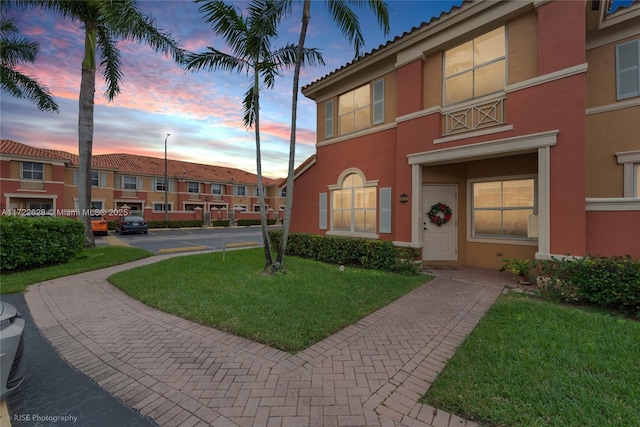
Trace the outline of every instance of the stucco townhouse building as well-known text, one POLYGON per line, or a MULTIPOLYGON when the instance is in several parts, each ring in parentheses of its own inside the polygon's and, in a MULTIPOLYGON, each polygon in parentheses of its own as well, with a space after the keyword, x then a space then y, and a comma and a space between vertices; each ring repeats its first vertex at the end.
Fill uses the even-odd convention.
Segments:
MULTIPOLYGON (((142 215, 147 220, 165 220, 165 188, 167 195, 167 208, 170 220, 201 220, 209 211, 211 220, 242 219, 259 219, 259 205, 256 175, 239 169, 167 159, 166 182, 164 159, 137 155, 119 153, 94 155, 92 159, 92 207, 106 212, 108 219, 114 219, 123 207, 135 214, 142 215)), ((58 215, 65 215, 78 208, 78 156, 68 152, 38 148, 11 140, 0 140, 0 209, 5 213, 21 214, 31 210, 50 210, 58 215)), ((264 178, 265 196, 269 219, 282 219, 286 195, 276 179, 264 178)))
POLYGON ((501 1, 466 1, 439 17, 411 29, 360 58, 303 87, 303 94, 317 103, 317 153, 297 168, 291 231, 390 240, 398 246, 420 248, 424 262, 497 268, 503 258, 599 255, 640 255, 640 2, 612 11, 608 1, 517 0, 501 1))

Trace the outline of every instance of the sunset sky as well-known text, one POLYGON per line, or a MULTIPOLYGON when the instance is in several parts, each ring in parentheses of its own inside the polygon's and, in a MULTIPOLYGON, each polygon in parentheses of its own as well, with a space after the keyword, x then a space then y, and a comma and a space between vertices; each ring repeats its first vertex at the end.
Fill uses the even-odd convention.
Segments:
MULTIPOLYGON (((229 166, 256 172, 254 131, 245 129, 242 122, 241 101, 250 81, 247 75, 205 71, 185 73, 170 59, 155 53, 149 47, 129 42, 119 42, 124 78, 119 96, 109 104, 103 96, 105 85, 98 74, 95 101, 93 154, 125 152, 163 158, 165 137, 168 132, 168 158, 200 163, 229 166)), ((39 43, 40 48, 36 63, 20 67, 21 71, 37 79, 49 88, 61 110, 59 114, 38 111, 33 103, 14 98, 2 92, 0 137, 41 148, 57 149, 77 153, 78 98, 84 38, 81 23, 62 20, 51 13, 36 9, 27 11, 9 10, 7 16, 16 18, 20 33, 39 43)), ((280 178, 287 175, 291 100, 291 71, 276 83, 275 90, 261 93, 261 135, 263 146, 263 172, 265 176, 280 178)), ((186 0, 139 1, 141 11, 157 19, 158 28, 170 32, 186 50, 201 52, 208 46, 227 51, 198 11, 198 5, 186 0)), ((328 19, 324 2, 313 0, 306 46, 321 49, 326 65, 302 70, 300 85, 304 86, 353 60, 353 49, 328 19)), ((389 1, 391 31, 386 38, 378 28, 376 21, 368 10, 358 9, 368 52, 461 2, 457 1, 389 1)), ((315 152, 315 103, 299 95, 296 166, 315 152)), ((281 43, 275 43, 276 48, 288 42, 297 43, 300 26, 301 2, 295 2, 293 13, 280 27, 281 43)), ((239 1, 235 4, 242 9, 248 3, 239 1)))

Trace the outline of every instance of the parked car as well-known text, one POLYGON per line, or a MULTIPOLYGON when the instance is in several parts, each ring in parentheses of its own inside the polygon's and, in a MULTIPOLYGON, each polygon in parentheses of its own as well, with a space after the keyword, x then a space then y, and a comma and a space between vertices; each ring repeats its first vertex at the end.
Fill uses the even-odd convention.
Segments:
POLYGON ((0 301, 0 400, 18 387, 23 382, 26 372, 26 359, 23 357, 25 348, 24 339, 24 335, 25 321, 14 306, 4 301, 0 301))
POLYGON ((116 233, 120 234, 133 233, 141 233, 148 234, 148 225, 146 221, 142 217, 138 216, 126 216, 118 218, 116 222, 116 233))
POLYGON ((108 235, 108 222, 103 216, 99 215, 91 215, 91 223, 92 231, 94 235, 108 235))

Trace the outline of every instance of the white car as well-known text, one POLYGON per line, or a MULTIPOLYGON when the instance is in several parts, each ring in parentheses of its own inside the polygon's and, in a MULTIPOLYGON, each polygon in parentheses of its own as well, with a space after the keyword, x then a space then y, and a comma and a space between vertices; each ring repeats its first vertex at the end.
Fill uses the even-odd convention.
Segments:
POLYGON ((0 400, 4 399, 9 393, 17 388, 23 382, 26 372, 26 365, 24 356, 24 335, 25 321, 14 306, 4 301, 0 301, 0 400))

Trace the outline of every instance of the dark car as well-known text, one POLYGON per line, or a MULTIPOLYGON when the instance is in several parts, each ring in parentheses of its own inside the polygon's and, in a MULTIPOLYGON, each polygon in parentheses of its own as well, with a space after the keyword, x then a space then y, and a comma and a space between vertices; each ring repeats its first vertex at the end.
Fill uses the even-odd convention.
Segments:
POLYGON ((148 225, 146 221, 142 217, 138 216, 126 216, 119 218, 116 222, 116 233, 120 234, 133 233, 141 233, 148 234, 148 225))
POLYGON ((23 356, 25 347, 24 342, 24 335, 25 321, 13 305, 6 302, 0 301, 0 399, 2 399, 21 384, 25 376, 26 370, 26 360, 23 356))

